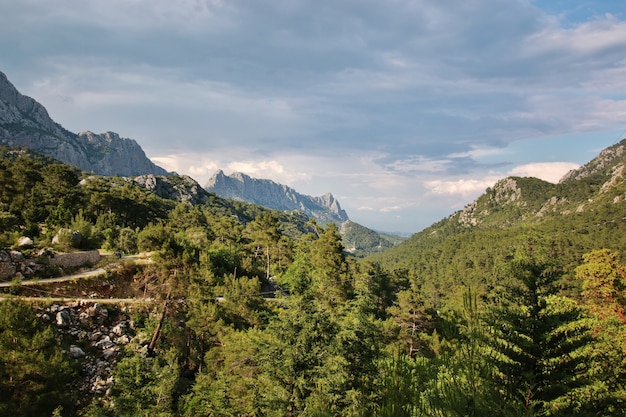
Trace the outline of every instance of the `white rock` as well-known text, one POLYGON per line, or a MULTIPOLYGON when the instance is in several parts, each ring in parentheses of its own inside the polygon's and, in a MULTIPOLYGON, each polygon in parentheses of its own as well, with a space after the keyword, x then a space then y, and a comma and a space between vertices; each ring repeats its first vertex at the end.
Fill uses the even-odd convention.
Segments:
POLYGON ((34 243, 32 239, 28 237, 24 236, 23 236, 18 239, 17 244, 18 247, 27 248, 33 247, 34 245, 34 243))
POLYGON ((56 315, 56 324, 60 327, 68 327, 71 323, 71 318, 70 313, 66 310, 60 310, 56 315))

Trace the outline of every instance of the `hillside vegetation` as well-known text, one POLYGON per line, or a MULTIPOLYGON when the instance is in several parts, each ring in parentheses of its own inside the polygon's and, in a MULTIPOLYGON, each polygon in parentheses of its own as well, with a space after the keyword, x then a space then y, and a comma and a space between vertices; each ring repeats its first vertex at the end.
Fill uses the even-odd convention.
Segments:
POLYGON ((139 264, 123 262, 98 279, 26 288, 15 280, 0 307, 0 415, 31 416, 467 416, 587 416, 624 415, 626 397, 626 272, 622 257, 626 187, 623 176, 624 146, 621 142, 557 185, 530 178, 507 178, 465 208, 398 245, 363 260, 348 256, 337 225, 320 225, 296 212, 279 212, 210 195, 199 205, 166 199, 126 178, 93 176, 23 150, 4 148, 0 160, 0 244, 41 262, 40 250, 65 251, 94 248, 127 253, 150 252, 153 262, 139 264), (50 301, 49 294, 87 297, 70 312, 50 301), (144 301, 140 304, 91 305, 87 298, 112 296, 144 301), (91 365, 108 363, 96 383, 83 383, 91 365), (33 248, 18 247, 21 236, 31 237, 33 248), (83 239, 71 239, 77 231, 83 239))
POLYGON ((527 236, 533 235, 545 245, 553 248, 563 269, 564 279, 562 284, 572 289, 571 295, 578 295, 581 283, 575 280, 575 268, 580 264, 583 254, 598 248, 610 248, 624 261, 622 250, 626 243, 626 198, 625 155, 626 140, 603 151, 597 158, 577 170, 570 173, 557 185, 534 178, 511 177, 500 181, 465 208, 434 224, 393 248, 368 259, 390 269, 404 268, 419 276, 423 280, 435 283, 447 292, 456 284, 477 286, 487 292, 500 279, 498 268, 505 263, 513 250, 523 244, 527 236))

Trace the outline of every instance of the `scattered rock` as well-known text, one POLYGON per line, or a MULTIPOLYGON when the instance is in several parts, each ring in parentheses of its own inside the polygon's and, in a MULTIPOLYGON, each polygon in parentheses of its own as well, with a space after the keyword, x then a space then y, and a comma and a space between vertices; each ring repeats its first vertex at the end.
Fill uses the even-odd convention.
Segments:
POLYGON ((74 345, 72 345, 69 352, 69 356, 74 359, 78 359, 82 358, 86 356, 85 352, 79 347, 74 345))
POLYGON ((111 341, 110 337, 105 335, 93 345, 95 347, 103 350, 108 349, 116 345, 111 341))
POLYGON ((17 247, 26 249, 31 248, 34 246, 34 241, 29 237, 23 236, 18 239, 17 243, 17 247))
POLYGON ((114 347, 112 347, 110 348, 104 349, 102 355, 103 359, 107 361, 110 361, 117 355, 118 349, 114 347))
POLYGON ((56 315, 56 322, 57 326, 65 328, 70 326, 71 324, 71 316, 68 310, 60 310, 56 315))
POLYGON ((59 332, 71 340, 75 340, 77 344, 72 344, 67 354, 73 359, 81 359, 82 373, 83 377, 80 383, 80 390, 87 395, 104 395, 110 388, 113 380, 111 374, 119 357, 122 347, 134 341, 134 327, 128 316, 128 311, 116 310, 112 314, 101 304, 89 302, 74 302, 65 304, 53 304, 37 316, 42 320, 49 321, 54 319, 59 332), (85 351, 94 353, 88 355, 85 351))
POLYGON ((96 330, 90 333, 89 333, 88 337, 89 341, 95 342, 99 340, 102 336, 102 332, 96 330))
POLYGON ((129 343, 130 343, 131 339, 128 335, 123 335, 118 338, 117 343, 121 345, 125 345, 129 343))
POLYGON ((116 336, 120 337, 126 334, 128 330, 128 326, 126 322, 122 321, 112 328, 111 331, 116 336))

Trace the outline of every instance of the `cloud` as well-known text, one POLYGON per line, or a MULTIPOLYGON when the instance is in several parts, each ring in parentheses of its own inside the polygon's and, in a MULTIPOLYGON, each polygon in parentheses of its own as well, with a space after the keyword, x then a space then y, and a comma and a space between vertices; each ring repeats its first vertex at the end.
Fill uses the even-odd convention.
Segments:
POLYGON ((472 2, 417 0, 376 0, 314 1, 261 0, 243 3, 214 0, 91 0, 60 2, 22 1, 4 4, 0 24, 0 67, 21 91, 42 102, 55 120, 70 130, 114 131, 136 140, 160 165, 205 182, 216 169, 235 170, 284 183, 313 196, 330 191, 341 199, 342 206, 383 229, 382 224, 419 226, 441 217, 458 200, 470 199, 508 174, 539 176, 560 171, 557 164, 531 170, 539 162, 554 162, 536 151, 549 137, 586 133, 592 143, 608 131, 623 131, 626 118, 626 22, 618 7, 611 11, 595 1, 575 10, 566 2, 503 0, 477 0, 472 2))
POLYGON ((424 182, 425 187, 429 190, 429 194, 433 195, 448 196, 459 196, 465 199, 473 198, 485 191, 489 187, 490 187, 502 177, 496 176, 491 175, 482 179, 468 179, 446 180, 433 180, 424 182))
POLYGON ((409 158, 396 160, 388 164, 387 166, 394 171, 404 173, 427 172, 431 173, 444 172, 450 167, 452 161, 443 159, 439 160, 433 159, 419 155, 409 158))
POLYGON ((492 187, 496 182, 508 176, 533 177, 545 180, 549 182, 556 183, 570 170, 580 168, 579 164, 567 162, 544 162, 540 163, 530 163, 517 166, 512 169, 506 174, 502 173, 492 172, 481 178, 468 178, 444 180, 430 180, 424 182, 424 186, 428 189, 428 193, 435 196, 457 196, 465 199, 474 198, 483 193, 488 187, 492 187))
POLYGON ((568 172, 571 170, 577 169, 581 166, 575 163, 565 162, 546 162, 544 163, 531 163, 518 166, 512 169, 509 174, 513 176, 528 177, 533 177, 542 179, 549 182, 556 183, 568 172))
POLYGON ((382 207, 379 212, 386 213, 398 211, 402 208, 398 206, 385 206, 387 207, 382 207))

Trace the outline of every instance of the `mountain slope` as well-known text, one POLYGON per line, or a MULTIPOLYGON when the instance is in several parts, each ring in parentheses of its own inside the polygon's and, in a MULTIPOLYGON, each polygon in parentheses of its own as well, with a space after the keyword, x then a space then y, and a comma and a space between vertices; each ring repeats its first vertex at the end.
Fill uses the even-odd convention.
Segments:
POLYGON ((79 168, 84 171, 104 175, 138 175, 147 174, 166 175, 167 171, 150 161, 141 148, 134 140, 121 137, 111 131, 99 135, 88 131, 77 134, 70 132, 51 119, 46 109, 34 99, 23 95, 10 83, 5 74, 0 71, 0 144, 28 148, 79 168))
POLYGON ((405 268, 420 276, 421 280, 434 283, 441 288, 470 285, 482 287, 486 291, 498 284, 500 266, 519 245, 527 245, 529 238, 551 247, 557 255, 565 273, 564 286, 577 294, 579 284, 574 281, 574 268, 581 263, 581 255, 594 249, 609 248, 624 256, 623 251, 626 244, 626 139, 606 149, 586 165, 565 175, 557 185, 534 178, 509 177, 500 181, 470 204, 383 253, 368 258, 387 268, 405 268))
MULTIPOLYGON (((370 254, 382 252, 394 246, 395 243, 383 235, 359 224, 349 220, 341 224, 340 231, 343 243, 347 252, 358 257, 362 257, 370 254)), ((400 241, 403 239, 397 236, 396 241, 400 241)))
POLYGON ((218 170, 209 180, 205 186, 206 190, 226 198, 244 201, 279 210, 299 210, 323 223, 341 223, 348 220, 348 216, 333 195, 329 193, 319 197, 314 197, 301 194, 292 188, 269 180, 252 178, 242 173, 236 173, 226 176, 222 170, 218 170))

